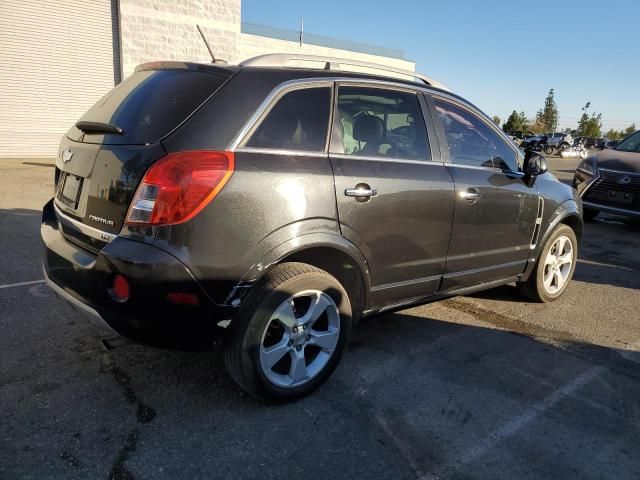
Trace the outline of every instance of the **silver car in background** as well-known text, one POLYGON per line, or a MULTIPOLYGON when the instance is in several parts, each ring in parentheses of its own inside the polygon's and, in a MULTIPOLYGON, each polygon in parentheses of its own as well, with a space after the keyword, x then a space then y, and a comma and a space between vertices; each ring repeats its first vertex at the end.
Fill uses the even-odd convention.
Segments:
POLYGON ((547 142, 544 148, 545 154, 550 154, 567 149, 572 145, 573 139, 570 133, 555 132, 551 134, 547 134, 547 142))

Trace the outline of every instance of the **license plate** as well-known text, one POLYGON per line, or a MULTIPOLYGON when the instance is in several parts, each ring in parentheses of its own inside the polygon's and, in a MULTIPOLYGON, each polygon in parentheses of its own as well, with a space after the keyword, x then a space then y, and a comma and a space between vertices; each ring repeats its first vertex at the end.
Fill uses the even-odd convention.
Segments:
POLYGON ((633 203, 633 193, 610 190, 608 192, 608 200, 613 201, 618 203, 629 204, 633 203))
POLYGON ((63 180, 63 184, 60 193, 60 199, 75 209, 77 206, 78 199, 81 189, 82 182, 82 178, 72 174, 66 174, 63 180))

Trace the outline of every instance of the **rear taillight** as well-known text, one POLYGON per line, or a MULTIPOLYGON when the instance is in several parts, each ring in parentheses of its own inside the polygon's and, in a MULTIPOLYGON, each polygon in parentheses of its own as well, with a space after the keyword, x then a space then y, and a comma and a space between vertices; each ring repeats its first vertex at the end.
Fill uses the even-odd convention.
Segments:
POLYGON ((127 224, 161 225, 182 223, 191 219, 207 205, 224 186, 234 171, 234 154, 230 152, 208 151, 186 151, 188 152, 171 153, 155 162, 147 172, 137 189, 130 206, 126 219, 127 224))
POLYGON ((128 300, 130 295, 130 286, 128 280, 123 275, 117 274, 114 278, 113 285, 108 291, 112 298, 117 302, 122 303, 128 300))

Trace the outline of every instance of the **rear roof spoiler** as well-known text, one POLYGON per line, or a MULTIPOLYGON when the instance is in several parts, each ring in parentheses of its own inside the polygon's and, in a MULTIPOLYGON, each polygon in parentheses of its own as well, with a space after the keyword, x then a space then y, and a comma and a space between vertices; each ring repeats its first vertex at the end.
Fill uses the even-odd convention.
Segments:
POLYGON ((236 72, 239 70, 237 66, 229 65, 220 63, 210 64, 190 62, 170 61, 154 61, 141 64, 135 67, 135 72, 155 70, 181 70, 204 71, 210 71, 220 73, 231 73, 236 72))

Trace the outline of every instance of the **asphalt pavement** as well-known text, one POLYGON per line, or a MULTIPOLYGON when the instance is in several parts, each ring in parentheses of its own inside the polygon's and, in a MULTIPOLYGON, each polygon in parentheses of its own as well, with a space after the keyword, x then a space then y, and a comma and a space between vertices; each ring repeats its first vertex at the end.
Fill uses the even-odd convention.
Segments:
MULTIPOLYGON (((92 325, 42 283, 39 236, 40 209, 53 192, 53 169, 47 160, 0 160, 0 453, 0 478, 141 479, 365 478, 380 479, 509 478, 585 478, 640 479, 640 223, 606 215, 587 225, 574 280, 561 300, 551 304, 530 304, 509 285, 468 297, 459 297, 365 320, 355 330, 349 351, 333 377, 312 396, 288 405, 270 406, 255 402, 231 382, 216 352, 189 353, 158 350, 118 341, 92 325)), ((567 182, 578 160, 549 158, 551 169, 567 182)))

